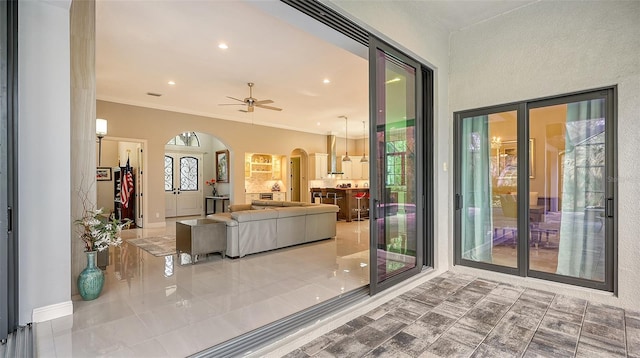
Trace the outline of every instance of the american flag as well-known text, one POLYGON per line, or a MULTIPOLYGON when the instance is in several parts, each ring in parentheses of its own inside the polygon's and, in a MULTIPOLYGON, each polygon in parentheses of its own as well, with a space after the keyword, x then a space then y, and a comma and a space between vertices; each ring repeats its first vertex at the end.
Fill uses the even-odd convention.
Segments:
POLYGON ((134 183, 133 180, 132 169, 128 158, 126 165, 122 174, 121 185, 120 197, 123 208, 128 208, 134 183))

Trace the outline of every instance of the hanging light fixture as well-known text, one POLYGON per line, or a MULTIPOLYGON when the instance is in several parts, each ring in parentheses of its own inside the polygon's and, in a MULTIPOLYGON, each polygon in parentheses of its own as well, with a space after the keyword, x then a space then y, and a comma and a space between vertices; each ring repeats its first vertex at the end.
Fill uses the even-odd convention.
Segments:
POLYGON ((339 116, 339 118, 344 118, 345 120, 345 155, 342 160, 344 162, 351 162, 351 158, 348 155, 348 124, 347 117, 345 116, 339 116))
POLYGON ((366 137, 365 122, 366 121, 362 121, 363 125, 363 155, 361 159, 360 160, 361 163, 366 163, 369 161, 367 156, 366 155, 366 145, 365 141, 366 137))

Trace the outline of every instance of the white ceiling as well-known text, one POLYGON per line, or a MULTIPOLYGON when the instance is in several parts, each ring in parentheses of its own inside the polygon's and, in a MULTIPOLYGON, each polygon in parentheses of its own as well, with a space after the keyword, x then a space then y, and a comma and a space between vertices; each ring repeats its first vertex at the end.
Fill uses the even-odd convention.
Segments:
MULTIPOLYGON (((344 120, 337 117, 345 114, 349 119, 349 137, 362 138, 362 121, 368 122, 368 61, 364 47, 277 1, 112 1, 98 0, 96 6, 96 61, 97 99, 110 101, 322 134, 331 133, 344 137, 344 120), (253 98, 274 100, 271 106, 283 108, 281 112, 257 108, 253 113, 239 112, 244 106, 218 106, 223 103, 235 103, 228 96, 243 99, 248 96, 247 82, 255 82, 253 98), (217 48, 220 41, 229 45, 227 51, 217 48), (161 97, 148 96, 147 92, 160 93, 161 97), (304 30, 290 23, 302 24, 304 30), (322 83, 325 78, 331 79, 329 84, 322 83), (287 22, 270 15, 277 14, 287 22)), ((460 29, 532 2, 531 1, 408 1, 396 3, 407 10, 424 12, 451 31, 460 29)))

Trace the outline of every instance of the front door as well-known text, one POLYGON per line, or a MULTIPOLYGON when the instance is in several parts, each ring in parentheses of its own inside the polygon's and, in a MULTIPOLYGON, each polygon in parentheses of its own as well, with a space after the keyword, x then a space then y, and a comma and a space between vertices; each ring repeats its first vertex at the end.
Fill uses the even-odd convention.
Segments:
POLYGON ((372 294, 380 291, 419 272, 422 266, 424 238, 421 233, 424 220, 416 220, 422 216, 422 187, 417 185, 422 164, 419 160, 422 156, 417 135, 419 129, 422 125, 422 71, 419 64, 380 41, 373 39, 370 46, 371 112, 373 119, 370 132, 372 145, 371 158, 372 164, 371 197, 373 217, 371 221, 371 248, 370 252, 371 274, 370 287, 372 294))
POLYGON ((201 215, 203 212, 202 164, 202 154, 165 153, 165 217, 188 216, 201 215))

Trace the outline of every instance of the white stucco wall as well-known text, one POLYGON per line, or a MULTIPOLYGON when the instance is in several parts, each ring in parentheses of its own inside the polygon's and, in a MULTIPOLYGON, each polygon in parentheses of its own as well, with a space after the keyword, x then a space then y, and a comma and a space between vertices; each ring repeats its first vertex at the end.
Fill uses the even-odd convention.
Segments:
POLYGON ((617 209, 619 225, 618 238, 618 296, 569 286, 547 283, 533 279, 525 279, 456 267, 462 270, 488 277, 498 276, 503 279, 570 294, 622 307, 638 309, 640 293, 640 239, 640 223, 638 219, 640 196, 640 163, 637 159, 637 146, 640 129, 640 7, 639 1, 547 1, 534 4, 452 34, 449 95, 450 101, 449 117, 455 111, 542 97, 618 84, 618 151, 619 193, 617 209))
POLYGON ((68 2, 20 1, 19 6, 18 59, 19 65, 18 160, 19 271, 19 324, 32 323, 32 309, 70 302, 70 239, 71 234, 70 207, 70 86, 69 16, 68 2))

